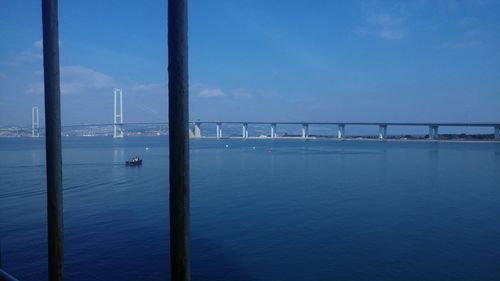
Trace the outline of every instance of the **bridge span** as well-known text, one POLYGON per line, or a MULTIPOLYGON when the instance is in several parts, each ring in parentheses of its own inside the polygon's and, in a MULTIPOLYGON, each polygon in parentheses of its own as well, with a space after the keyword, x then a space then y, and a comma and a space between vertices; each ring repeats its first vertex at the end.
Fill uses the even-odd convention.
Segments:
POLYGON ((387 136, 387 130, 389 126, 393 127, 397 126, 416 127, 428 127, 429 130, 428 139, 439 139, 439 127, 489 127, 493 128, 494 135, 494 139, 500 140, 500 123, 482 122, 471 122, 467 123, 461 122, 379 122, 287 122, 270 122, 256 121, 252 122, 248 121, 194 121, 196 122, 191 122, 194 126, 192 137, 197 138, 203 137, 201 128, 202 124, 216 124, 216 138, 222 138, 222 128, 223 124, 242 124, 242 133, 241 138, 249 138, 248 126, 251 124, 266 125, 266 124, 270 125, 270 138, 278 138, 277 131, 278 125, 297 125, 302 126, 301 134, 301 138, 305 139, 309 138, 309 125, 332 126, 336 126, 337 130, 337 139, 346 138, 345 131, 346 126, 375 126, 379 128, 378 133, 378 139, 385 139, 387 136))
MULTIPOLYGON (((428 139, 439 139, 439 128, 446 127, 475 127, 492 128, 493 135, 495 140, 500 140, 500 123, 486 122, 296 122, 284 121, 280 122, 268 121, 190 121, 191 126, 190 133, 191 138, 204 138, 202 126, 208 124, 215 125, 215 135, 217 139, 223 138, 222 130, 224 125, 241 125, 241 139, 251 138, 248 129, 249 125, 269 125, 269 138, 275 139, 280 137, 277 133, 278 126, 283 125, 296 125, 301 127, 301 133, 300 138, 306 139, 310 138, 309 129, 310 125, 319 126, 334 126, 338 140, 346 138, 345 129, 348 126, 372 126, 378 129, 378 139, 384 139, 387 137, 388 127, 427 127, 429 131, 428 135, 428 139)), ((106 123, 84 124, 63 125, 64 128, 79 127, 104 126, 117 126, 123 131, 123 126, 132 125, 153 125, 168 126, 168 122, 129 122, 125 123, 106 123)))

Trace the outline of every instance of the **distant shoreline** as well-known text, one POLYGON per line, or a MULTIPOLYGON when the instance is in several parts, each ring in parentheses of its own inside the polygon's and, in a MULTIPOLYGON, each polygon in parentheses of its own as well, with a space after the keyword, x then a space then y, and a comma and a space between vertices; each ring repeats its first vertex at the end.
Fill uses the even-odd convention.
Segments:
MULTIPOLYGON (((474 139, 472 135, 466 135, 470 138, 456 137, 451 137, 450 135, 446 135, 446 137, 441 137, 437 139, 431 139, 421 136, 403 137, 391 136, 381 139, 375 136, 353 136, 341 138, 326 136, 311 136, 303 139, 301 136, 279 136, 274 138, 261 136, 259 137, 254 137, 250 136, 246 138, 239 136, 230 136, 219 138, 214 137, 216 136, 204 136, 200 138, 194 138, 192 137, 189 139, 194 141, 201 140, 218 140, 222 141, 227 140, 254 140, 277 141, 287 140, 302 141, 361 141, 384 142, 412 142, 435 143, 489 143, 500 144, 500 140, 494 139, 492 137, 487 138, 488 135, 480 135, 483 137, 474 139)), ((85 135, 73 135, 69 136, 63 136, 63 138, 112 138, 112 135, 91 135, 93 136, 85 135)), ((169 135, 163 134, 161 135, 126 135, 125 138, 144 137, 165 137, 169 135)), ((13 139, 17 138, 30 139, 37 139, 30 136, 0 136, 0 139, 13 139)), ((38 138, 43 139, 43 135, 38 138)))

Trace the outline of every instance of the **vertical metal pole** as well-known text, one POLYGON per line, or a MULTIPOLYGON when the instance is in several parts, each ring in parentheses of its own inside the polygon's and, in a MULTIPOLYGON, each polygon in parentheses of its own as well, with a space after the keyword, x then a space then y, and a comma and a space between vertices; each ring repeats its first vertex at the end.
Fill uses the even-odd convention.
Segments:
POLYGON ((60 89, 59 54, 58 23, 58 0, 42 0, 43 45, 44 79, 45 101, 46 152, 47 180, 47 207, 48 227, 49 281, 63 281, 63 222, 62 163, 61 140, 60 89))
POLYGON ((171 281, 190 281, 189 234, 189 153, 188 80, 188 73, 187 0, 168 0, 168 52, 169 98, 169 118, 170 132, 169 136, 170 164, 169 170, 170 176, 170 215, 171 281))

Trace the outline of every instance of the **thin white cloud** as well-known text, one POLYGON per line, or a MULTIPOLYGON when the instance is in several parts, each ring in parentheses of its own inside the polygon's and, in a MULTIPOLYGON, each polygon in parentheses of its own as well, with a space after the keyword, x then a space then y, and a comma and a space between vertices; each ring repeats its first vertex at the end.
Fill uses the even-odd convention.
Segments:
POLYGON ((166 85, 165 85, 158 83, 151 83, 147 84, 136 84, 132 86, 130 90, 134 92, 141 93, 166 93, 166 85))
POLYGON ((108 89, 114 87, 114 83, 113 79, 109 76, 105 74, 86 67, 75 65, 77 66, 65 66, 61 67, 61 88, 62 94, 67 94, 84 93, 93 91, 97 90, 108 89))
POLYGON ((388 27, 397 25, 400 21, 385 13, 378 13, 380 14, 370 15, 367 20, 370 24, 383 27, 388 27))
POLYGON ((492 0, 469 0, 468 2, 476 6, 478 6, 482 8, 483 8, 488 5, 491 1, 492 0))
POLYGON ((361 16, 364 22, 360 24, 354 32, 360 37, 373 36, 386 40, 400 40, 407 37, 408 23, 408 19, 412 11, 416 9, 420 9, 423 4, 418 1, 398 2, 390 4, 385 1, 373 0, 359 0, 359 5, 361 16))
POLYGON ((477 17, 465 16, 459 20, 458 25, 461 27, 469 27, 477 25, 480 21, 477 17))
POLYGON ((444 44, 443 47, 449 49, 465 49, 481 47, 483 45, 482 42, 478 41, 465 41, 461 42, 449 42, 444 44))
POLYGON ((200 97, 207 98, 220 97, 224 96, 224 92, 219 88, 215 88, 211 89, 204 89, 198 92, 197 96, 200 97))
POLYGON ((17 57, 17 61, 19 62, 28 63, 34 63, 42 60, 43 58, 42 54, 37 52, 26 51, 22 51, 17 57))
POLYGON ((32 82, 34 83, 29 83, 26 87, 26 93, 31 94, 33 94, 38 95, 43 93, 43 83, 39 82, 32 82))
POLYGON ((237 88, 239 89, 234 89, 232 92, 232 96, 236 98, 248 98, 252 97, 251 91, 247 89, 243 88, 237 88))
POLYGON ((396 17, 387 13, 378 13, 369 15, 366 19, 368 26, 362 29, 365 34, 374 34, 383 39, 394 40, 398 40, 403 39, 406 35, 403 26, 403 19, 400 17, 396 17))
MULTIPOLYGON (((39 39, 41 40, 38 40, 34 42, 33 43, 33 47, 37 48, 41 50, 43 50, 43 39, 39 39)), ((62 42, 63 41, 59 40, 59 47, 62 47, 62 42)))
POLYGON ((189 89, 191 94, 193 94, 198 97, 205 98, 214 98, 221 97, 225 96, 225 94, 221 88, 216 87, 212 87, 208 85, 202 84, 194 84, 189 89))
MULTIPOLYGON (((62 66, 60 70, 61 72, 61 94, 65 95, 70 94, 84 94, 112 88, 115 86, 113 78, 105 74, 83 66, 75 65, 77 66, 62 66)), ((43 93, 43 83, 40 81, 31 83, 26 86, 26 93, 39 94, 43 93)), ((42 72, 40 71, 35 71, 35 76, 41 76, 42 72)))
POLYGON ((34 42, 33 45, 34 47, 39 49, 43 49, 43 40, 41 39, 39 40, 34 42))
POLYGON ((379 36, 382 38, 392 40, 396 40, 403 39, 405 36, 405 32, 401 30, 383 30, 379 31, 379 36))

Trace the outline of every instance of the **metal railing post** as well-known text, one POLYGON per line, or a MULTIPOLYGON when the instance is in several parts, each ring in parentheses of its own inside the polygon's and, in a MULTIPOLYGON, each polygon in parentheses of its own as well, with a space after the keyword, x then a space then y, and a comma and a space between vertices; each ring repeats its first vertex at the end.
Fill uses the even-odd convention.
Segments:
POLYGON ((189 145, 188 90, 188 73, 187 0, 168 0, 168 55, 169 123, 170 128, 169 141, 170 164, 169 168, 170 178, 170 194, 169 198, 170 210, 170 233, 171 281, 190 281, 189 234, 189 145))
POLYGON ((63 268, 63 216, 62 171, 61 135, 60 84, 59 55, 58 22, 58 0, 42 0, 43 47, 44 80, 46 145, 47 187, 47 210, 48 232, 48 252, 49 256, 48 260, 49 278, 50 281, 61 281, 64 279, 63 268))

